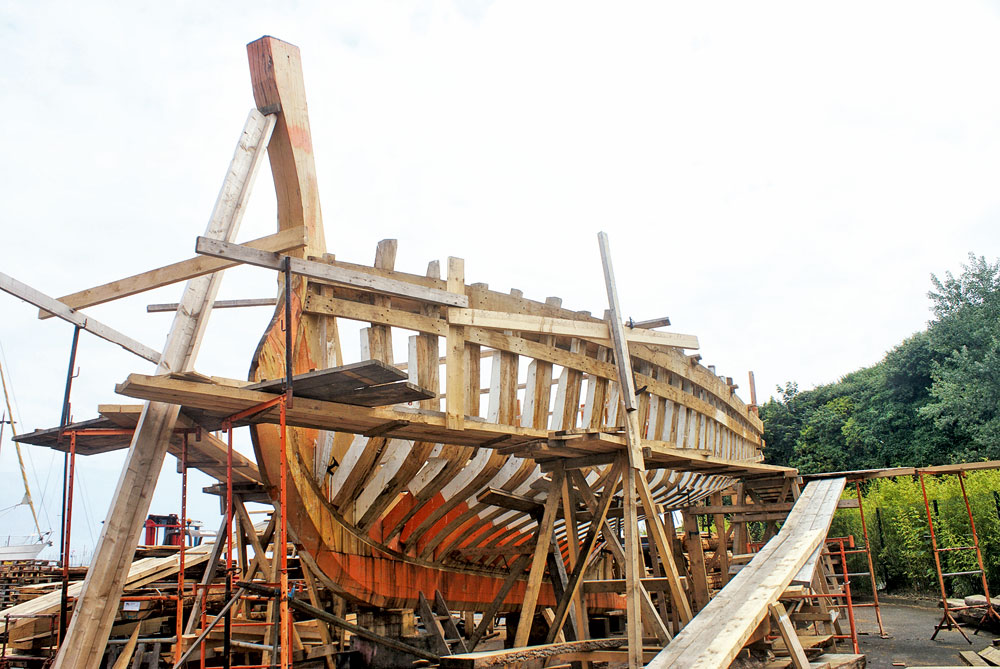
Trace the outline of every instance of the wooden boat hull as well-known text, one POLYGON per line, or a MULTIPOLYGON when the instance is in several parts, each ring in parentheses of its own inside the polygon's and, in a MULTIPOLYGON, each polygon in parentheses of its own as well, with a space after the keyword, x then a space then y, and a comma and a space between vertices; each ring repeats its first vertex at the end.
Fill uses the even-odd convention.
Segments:
MULTIPOLYGON (((486 504, 477 497, 491 488, 531 502, 544 478, 538 453, 503 451, 504 436, 533 428, 533 433, 618 432, 623 422, 610 344, 590 337, 454 325, 456 313, 431 301, 360 290, 293 275, 288 323, 282 282, 276 311, 257 348, 248 378, 253 382, 286 376, 285 328, 292 327, 292 370, 297 374, 341 365, 338 318, 367 322, 361 356, 395 365, 392 336, 409 335, 409 380, 436 393, 445 385, 448 397, 421 401, 419 411, 434 417, 445 409, 448 427, 502 425, 504 434, 473 446, 436 439, 421 441, 392 438, 390 424, 382 434, 361 434, 293 427, 287 429, 289 532, 327 585, 351 601, 383 608, 413 608, 420 592, 440 591, 455 610, 481 610, 496 597, 513 557, 526 552, 539 523, 533 513, 486 504), (490 383, 485 407, 480 404, 481 377, 488 368, 490 383), (445 342, 446 364, 442 365, 441 343, 445 342)), ((268 37, 249 44, 255 96, 261 111, 281 109, 268 152, 277 195, 279 231, 304 225, 310 244, 300 254, 339 267, 411 284, 414 288, 467 296, 469 308, 484 313, 572 322, 591 335, 603 321, 562 307, 557 301, 538 302, 465 284, 461 262, 449 261, 447 281, 433 262, 424 277, 394 270, 395 242, 379 244, 374 267, 352 266, 326 256, 297 48, 268 37)), ((644 438, 697 454, 750 461, 759 460, 761 425, 755 415, 735 396, 733 386, 676 349, 631 343, 644 438)), ((731 484, 728 477, 658 468, 647 474, 655 498, 668 509, 692 503, 731 484)), ((277 503, 281 440, 277 425, 257 424, 251 430, 261 474, 277 503)), ((586 531, 588 523, 560 519, 554 533, 569 562, 568 537, 586 531)), ((607 472, 607 462, 581 469, 596 491, 607 472)), ((505 598, 502 609, 515 610, 523 597, 524 583, 517 583, 505 598)), ((618 608, 622 599, 615 594, 591 598, 595 607, 618 608)), ((568 442, 561 452, 583 456, 598 454, 568 442)), ((539 594, 542 605, 555 605, 550 587, 539 594)))

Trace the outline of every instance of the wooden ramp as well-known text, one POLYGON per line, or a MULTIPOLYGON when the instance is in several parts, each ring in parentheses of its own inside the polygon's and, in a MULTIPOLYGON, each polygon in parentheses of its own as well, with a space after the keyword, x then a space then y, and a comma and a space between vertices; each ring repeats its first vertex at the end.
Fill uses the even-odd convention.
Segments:
POLYGON ((760 623, 769 613, 769 605, 775 602, 825 539, 845 484, 844 477, 812 482, 803 491, 780 531, 670 643, 647 666, 658 669, 673 667, 712 669, 728 667, 760 623))

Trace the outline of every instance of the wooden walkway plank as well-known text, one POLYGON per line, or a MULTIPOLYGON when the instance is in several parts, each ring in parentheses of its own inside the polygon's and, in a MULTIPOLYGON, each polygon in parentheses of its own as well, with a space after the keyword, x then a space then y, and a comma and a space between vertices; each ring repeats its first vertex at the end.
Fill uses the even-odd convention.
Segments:
POLYGON ((781 530, 674 639, 648 666, 653 669, 681 666, 698 669, 728 666, 759 623, 768 613, 768 605, 776 601, 815 549, 824 540, 845 483, 844 478, 810 483, 800 497, 781 530))

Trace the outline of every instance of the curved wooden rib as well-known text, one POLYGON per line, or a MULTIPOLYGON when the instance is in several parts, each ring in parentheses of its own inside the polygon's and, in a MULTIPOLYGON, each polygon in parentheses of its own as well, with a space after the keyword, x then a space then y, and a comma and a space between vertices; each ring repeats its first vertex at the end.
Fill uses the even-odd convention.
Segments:
MULTIPOLYGON (((387 434, 372 437, 289 427, 288 517, 291 533, 328 585, 344 596, 375 607, 414 607, 419 593, 440 590, 451 606, 459 610, 483 609, 500 589, 505 574, 505 554, 535 543, 538 523, 529 514, 479 503, 478 494, 491 487, 534 499, 543 493, 541 468, 526 454, 506 454, 500 442, 494 449, 399 439, 387 434)), ((617 373, 606 345, 581 337, 510 332, 470 326, 448 328, 448 309, 430 303, 295 278, 292 287, 293 372, 299 373, 341 364, 337 318, 364 321, 362 354, 393 365, 392 328, 411 331, 408 366, 411 381, 437 392, 451 370, 448 389, 466 388, 465 396, 422 401, 422 411, 462 408, 457 419, 547 430, 615 431, 620 424, 617 373), (485 415, 480 418, 480 358, 484 350, 491 380, 485 415), (439 340, 444 335, 465 350, 442 367, 439 340), (526 369, 524 391, 518 389, 518 368, 526 369)), ((306 105, 297 48, 272 38, 264 38, 248 45, 255 98, 261 111, 281 112, 268 150, 278 199, 278 230, 306 225, 311 243, 302 254, 425 287, 465 291, 471 309, 564 319, 587 324, 600 321, 584 313, 569 311, 553 298, 543 303, 492 291, 485 286, 442 281, 436 262, 424 277, 394 270, 395 242, 380 243, 373 267, 358 267, 326 257, 306 105)), ((644 437, 730 459, 755 460, 759 454, 761 425, 728 384, 679 350, 631 343, 644 437)), ((729 485, 729 478, 660 469, 647 474, 656 501, 669 508, 694 502, 729 485)), ((250 372, 251 381, 284 377, 284 291, 279 289, 279 304, 254 356, 250 372)), ((261 423, 251 430, 261 472, 275 499, 279 441, 277 427, 261 423)), ((585 536, 586 522, 572 532, 560 517, 555 533, 568 555, 567 536, 585 536)), ((505 598, 504 609, 517 609, 525 590, 521 582, 505 598)), ((584 471, 594 487, 603 487, 607 466, 584 471)), ((620 606, 617 594, 590 597, 595 606, 620 606)), ((539 596, 542 606, 555 604, 550 588, 539 596)))

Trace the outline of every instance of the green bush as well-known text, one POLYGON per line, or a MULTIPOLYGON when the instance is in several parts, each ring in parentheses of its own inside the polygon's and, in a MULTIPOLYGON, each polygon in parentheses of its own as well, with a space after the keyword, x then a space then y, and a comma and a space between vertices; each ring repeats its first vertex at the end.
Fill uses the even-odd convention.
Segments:
MULTIPOLYGON (((863 504, 877 580, 891 590, 906 589, 938 592, 925 504, 919 479, 914 476, 872 480, 862 488, 863 504)), ((996 491, 1000 490, 1000 471, 970 472, 964 481, 972 510, 991 593, 1000 592, 1000 507, 996 491)), ((958 476, 925 476, 924 480, 939 549, 972 545, 972 536, 958 476)), ((853 535, 858 545, 863 547, 863 535, 859 512, 855 510, 840 510, 835 517, 828 536, 837 537, 853 535)), ((975 550, 955 550, 939 554, 943 572, 971 571, 978 569, 975 550)), ((983 591, 979 575, 951 577, 945 579, 949 596, 962 597, 983 591)), ((863 553, 849 558, 849 569, 853 572, 868 571, 863 553)), ((852 580, 852 588, 863 591, 871 588, 866 578, 857 577, 852 580)), ((844 498, 856 497, 852 483, 845 492, 844 498)))

